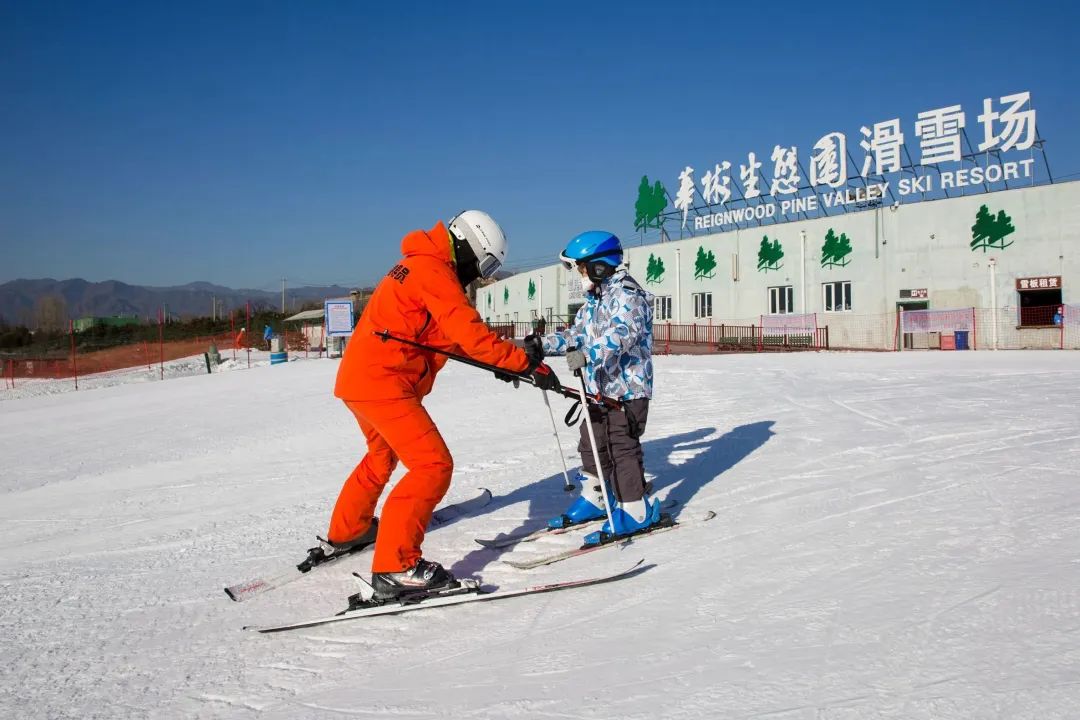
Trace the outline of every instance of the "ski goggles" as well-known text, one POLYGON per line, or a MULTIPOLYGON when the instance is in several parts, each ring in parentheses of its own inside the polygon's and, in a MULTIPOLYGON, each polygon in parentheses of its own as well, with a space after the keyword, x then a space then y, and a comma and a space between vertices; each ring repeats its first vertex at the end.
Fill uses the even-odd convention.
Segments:
POLYGON ((568 270, 574 270, 580 264, 586 264, 599 258, 622 254, 620 250, 612 249, 590 255, 580 258, 573 258, 569 257, 563 253, 560 254, 559 259, 563 265, 568 270))
POLYGON ((482 259, 476 261, 481 278, 488 279, 498 271, 502 264, 501 260, 489 253, 482 259))

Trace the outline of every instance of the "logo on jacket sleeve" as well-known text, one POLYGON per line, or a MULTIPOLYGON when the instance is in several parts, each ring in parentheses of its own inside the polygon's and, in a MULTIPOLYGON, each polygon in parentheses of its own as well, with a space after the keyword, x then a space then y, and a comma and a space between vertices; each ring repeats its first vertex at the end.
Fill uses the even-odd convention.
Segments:
POLYGON ((393 267, 387 274, 387 276, 396 280, 402 284, 410 272, 408 268, 400 264, 393 267))

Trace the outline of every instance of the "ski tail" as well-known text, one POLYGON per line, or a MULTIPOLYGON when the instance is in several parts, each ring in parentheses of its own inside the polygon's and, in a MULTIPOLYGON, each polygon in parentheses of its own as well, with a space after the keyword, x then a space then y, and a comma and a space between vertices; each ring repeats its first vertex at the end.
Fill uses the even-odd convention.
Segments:
POLYGON ((478 495, 467 500, 445 506, 436 510, 433 515, 428 527, 435 527, 448 524, 464 516, 472 513, 488 505, 492 500, 492 492, 483 487, 478 495))

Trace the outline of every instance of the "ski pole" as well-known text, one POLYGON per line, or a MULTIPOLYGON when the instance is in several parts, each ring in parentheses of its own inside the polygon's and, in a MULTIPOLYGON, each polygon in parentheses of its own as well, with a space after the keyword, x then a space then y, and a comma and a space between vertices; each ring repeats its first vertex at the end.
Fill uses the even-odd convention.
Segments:
MULTIPOLYGON (((374 331, 375 335, 384 341, 391 340, 419 349, 442 355, 461 363, 498 374, 507 375, 535 386, 533 379, 528 375, 503 369, 499 367, 478 361, 466 356, 450 352, 390 334, 388 330, 374 331)), ((567 398, 579 400, 583 397, 587 400, 615 409, 621 408, 621 404, 615 400, 597 395, 580 395, 576 389, 564 385, 554 391, 567 398)))
MULTIPOLYGON (((614 536, 615 532, 612 511, 612 506, 607 489, 595 435, 587 407, 582 422, 586 422, 587 432, 591 446, 594 460, 608 519, 609 528, 614 536)), ((573 372, 579 378, 583 397, 588 396, 587 390, 583 373, 580 368, 573 372)))
POLYGON ((553 427, 553 433, 563 468, 563 473, 565 482, 563 490, 566 492, 572 492, 575 488, 574 484, 570 481, 565 457, 561 445, 561 440, 558 433, 558 429, 550 402, 548 396, 546 389, 543 393, 545 404, 547 406, 553 427))

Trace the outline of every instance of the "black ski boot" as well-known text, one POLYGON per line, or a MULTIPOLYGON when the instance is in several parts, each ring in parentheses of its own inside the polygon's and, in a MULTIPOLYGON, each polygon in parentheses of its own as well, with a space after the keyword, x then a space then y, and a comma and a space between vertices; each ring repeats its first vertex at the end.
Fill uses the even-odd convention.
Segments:
POLYGON ((413 567, 400 572, 386 573, 373 573, 371 585, 374 591, 373 601, 377 603, 392 601, 420 600, 431 594, 446 590, 460 588, 460 584, 453 575, 437 563, 428 561, 421 558, 413 567))
POLYGON ((348 541, 338 543, 332 542, 322 538, 318 538, 320 542, 319 546, 309 549, 307 558, 297 566, 298 570, 305 573, 316 566, 338 557, 361 551, 375 542, 378 529, 378 518, 373 518, 369 529, 364 533, 348 541))

